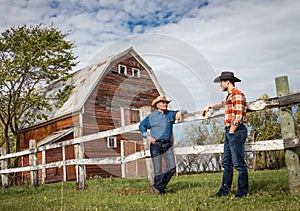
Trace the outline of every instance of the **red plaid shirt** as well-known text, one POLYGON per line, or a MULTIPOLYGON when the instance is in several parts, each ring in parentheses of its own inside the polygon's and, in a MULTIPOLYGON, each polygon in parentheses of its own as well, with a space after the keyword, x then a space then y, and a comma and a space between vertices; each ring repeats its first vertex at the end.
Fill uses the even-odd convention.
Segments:
POLYGON ((225 115, 224 122, 225 126, 229 126, 233 124, 234 125, 238 126, 239 124, 246 123, 246 99, 244 93, 243 93, 235 87, 231 90, 233 91, 227 96, 225 104, 225 115))

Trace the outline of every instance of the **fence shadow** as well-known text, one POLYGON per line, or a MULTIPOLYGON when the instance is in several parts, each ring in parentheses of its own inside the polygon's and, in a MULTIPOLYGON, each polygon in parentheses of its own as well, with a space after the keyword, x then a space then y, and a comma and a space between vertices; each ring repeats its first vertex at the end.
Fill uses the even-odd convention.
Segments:
MULTIPOLYGON (((268 170, 252 172, 249 172, 249 194, 263 193, 266 192, 270 193, 274 193, 274 194, 279 192, 289 194, 289 187, 287 171, 286 169, 280 169, 278 170, 268 170)), ((203 188, 209 190, 212 192, 217 191, 221 184, 222 177, 221 173, 216 177, 212 177, 204 181, 198 178, 186 180, 187 181, 174 181, 170 182, 168 186, 167 191, 171 193, 176 193, 176 192, 192 188, 203 188)), ((231 189, 231 192, 235 192, 237 188, 237 184, 238 174, 239 173, 235 172, 231 189)))
POLYGON ((176 182, 173 182, 168 185, 168 192, 171 193, 175 193, 182 190, 186 189, 195 188, 203 187, 204 185, 204 183, 200 181, 191 181, 193 182, 185 181, 180 181, 176 182))
POLYGON ((289 186, 288 181, 287 170, 286 169, 283 169, 279 170, 275 170, 267 171, 269 170, 264 171, 256 172, 249 174, 249 191, 251 195, 251 193, 266 192, 281 192, 288 193, 289 191, 289 186))

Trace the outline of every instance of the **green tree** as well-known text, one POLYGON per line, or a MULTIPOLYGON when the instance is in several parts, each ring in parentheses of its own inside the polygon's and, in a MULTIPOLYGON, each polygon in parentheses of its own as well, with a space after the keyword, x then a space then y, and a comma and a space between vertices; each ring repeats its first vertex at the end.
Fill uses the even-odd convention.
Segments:
MULTIPOLYGON (((278 112, 278 109, 270 109, 268 110, 258 111, 247 113, 247 124, 250 129, 250 134, 249 132, 248 140, 253 142, 266 140, 279 139, 281 138, 281 131, 278 112)), ((253 160, 252 165, 250 164, 254 170, 259 168, 260 169, 270 168, 268 169, 281 168, 284 164, 284 151, 263 151, 261 152, 253 152, 253 160)), ((269 97, 266 93, 259 99, 268 99, 269 97)))
MULTIPOLYGON (((52 25, 44 28, 41 24, 36 26, 29 26, 11 27, 5 31, 0 36, 0 102, 0 120, 3 133, 2 146, 4 144, 9 154, 12 145, 16 145, 16 151, 18 151, 19 143, 18 130, 25 124, 31 124, 30 120, 37 119, 46 119, 47 116, 38 111, 51 110, 51 106, 47 100, 45 93, 41 90, 55 80, 65 81, 70 76, 70 72, 76 64, 72 49, 75 47, 74 43, 65 39, 68 34, 64 34, 52 25), (13 134, 15 140, 10 140, 10 134, 13 134), (21 118, 29 115, 32 118, 21 118)), ((65 100, 65 95, 69 94, 68 90, 61 91, 59 97, 65 100)))

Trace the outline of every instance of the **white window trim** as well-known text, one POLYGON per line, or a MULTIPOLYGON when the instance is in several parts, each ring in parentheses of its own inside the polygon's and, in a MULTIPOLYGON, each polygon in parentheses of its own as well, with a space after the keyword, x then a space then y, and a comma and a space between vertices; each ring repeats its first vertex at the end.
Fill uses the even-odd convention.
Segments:
POLYGON ((134 72, 137 71, 137 77, 140 78, 140 69, 136 68, 132 68, 132 76, 135 77, 135 76, 134 72))
POLYGON ((117 137, 115 136, 110 136, 108 137, 107 138, 107 147, 110 148, 117 148, 117 137), (113 144, 115 145, 111 146, 110 145, 110 139, 113 139, 114 143, 113 144))
POLYGON ((126 108, 120 107, 121 115, 121 126, 124 127, 125 125, 125 113, 124 115, 125 110, 138 110, 136 111, 140 110, 136 108, 126 108))
POLYGON ((118 73, 120 74, 124 74, 122 73, 121 72, 121 67, 124 67, 125 69, 124 75, 127 75, 127 66, 123 65, 120 65, 119 63, 118 68, 118 73))

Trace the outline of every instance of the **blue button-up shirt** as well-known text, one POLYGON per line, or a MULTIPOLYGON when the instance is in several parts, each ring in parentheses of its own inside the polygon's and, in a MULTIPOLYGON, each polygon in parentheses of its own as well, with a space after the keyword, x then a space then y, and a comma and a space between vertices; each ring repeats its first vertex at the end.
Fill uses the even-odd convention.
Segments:
POLYGON ((147 133, 147 129, 150 129, 150 136, 157 140, 170 140, 172 136, 172 132, 174 121, 175 123, 175 118, 178 111, 170 111, 168 110, 164 112, 157 110, 150 114, 140 123, 139 128, 140 132, 144 137, 145 135, 143 134, 147 133))

